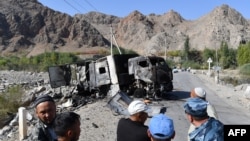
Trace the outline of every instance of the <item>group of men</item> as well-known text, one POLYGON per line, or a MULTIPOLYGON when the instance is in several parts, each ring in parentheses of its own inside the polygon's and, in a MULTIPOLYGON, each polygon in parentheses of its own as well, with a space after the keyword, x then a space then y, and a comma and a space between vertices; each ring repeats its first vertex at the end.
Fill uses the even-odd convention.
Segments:
MULTIPOLYGON (((149 109, 148 105, 142 101, 136 100, 130 103, 128 107, 128 111, 131 117, 125 118, 120 119, 118 124, 117 131, 117 141, 168 141, 172 140, 175 136, 176 132, 175 131, 173 120, 169 117, 164 114, 165 113, 160 113, 152 117, 149 122, 148 126, 144 124, 147 118, 149 109)), ((187 140, 192 141, 224 141, 224 127, 223 123, 218 120, 218 117, 214 108, 206 99, 206 92, 202 87, 198 87, 193 89, 190 93, 190 97, 185 103, 183 107, 186 114, 187 118, 190 123, 190 127, 188 131, 188 135, 187 140)))
MULTIPOLYGON (((173 120, 164 113, 160 113, 153 116, 150 120, 148 125, 145 125, 145 121, 147 120, 150 109, 148 105, 144 101, 138 100, 134 100, 128 105, 129 118, 121 118, 118 123, 117 130, 117 141, 169 141, 174 138, 176 133, 173 120)), ((47 95, 43 95, 36 98, 34 103, 36 116, 37 116, 39 120, 34 131, 31 136, 31 140, 36 141, 77 141, 79 138, 81 130, 80 127, 80 115, 74 112, 67 112, 56 114, 56 106, 55 102, 51 96, 47 95)), ((187 116, 188 121, 191 123, 188 132, 188 140, 193 141, 224 141, 223 123, 219 121, 215 110, 213 106, 206 101, 206 91, 199 87, 193 89, 190 93, 190 97, 185 103, 183 107, 185 112, 187 116)))
POLYGON ((152 117, 148 126, 144 125, 144 124, 148 117, 148 113, 150 109, 147 104, 142 101, 138 100, 134 100, 129 104, 128 109, 130 116, 129 118, 121 118, 118 123, 117 130, 117 141, 170 141, 175 135, 173 120, 165 115, 164 113, 161 113, 152 117))

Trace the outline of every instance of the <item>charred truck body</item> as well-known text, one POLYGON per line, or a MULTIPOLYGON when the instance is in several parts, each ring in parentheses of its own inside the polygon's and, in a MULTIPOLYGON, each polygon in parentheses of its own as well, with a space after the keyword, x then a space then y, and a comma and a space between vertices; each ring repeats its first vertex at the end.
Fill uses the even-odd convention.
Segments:
MULTIPOLYGON (((123 92, 130 96, 139 97, 160 97, 169 92, 173 90, 173 84, 172 82, 173 78, 172 69, 170 68, 162 57, 152 56, 140 56, 133 54, 125 54, 123 55, 110 55, 93 61, 85 61, 81 63, 76 63, 77 88, 78 92, 100 95, 108 96, 112 97, 119 92, 123 92)), ((69 78, 68 76, 63 78, 69 78)), ((72 73, 67 73, 72 75, 72 73)))

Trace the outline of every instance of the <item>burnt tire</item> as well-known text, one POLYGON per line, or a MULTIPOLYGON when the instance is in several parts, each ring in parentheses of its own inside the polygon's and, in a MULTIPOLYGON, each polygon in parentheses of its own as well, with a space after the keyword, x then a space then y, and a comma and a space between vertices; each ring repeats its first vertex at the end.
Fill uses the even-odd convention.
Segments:
POLYGON ((137 88, 134 92, 133 96, 136 98, 142 98, 146 95, 146 91, 145 90, 141 88, 137 88))

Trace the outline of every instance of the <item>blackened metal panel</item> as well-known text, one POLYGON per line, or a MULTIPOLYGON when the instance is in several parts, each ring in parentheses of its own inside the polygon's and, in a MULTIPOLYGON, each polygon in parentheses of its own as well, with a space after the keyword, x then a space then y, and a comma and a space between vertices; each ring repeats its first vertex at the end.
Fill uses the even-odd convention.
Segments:
POLYGON ((52 88, 58 88, 56 87, 66 86, 70 85, 71 77, 71 70, 70 65, 65 65, 61 66, 53 66, 49 67, 48 72, 49 72, 50 84, 52 88))
POLYGON ((134 74, 135 79, 143 80, 144 81, 148 83, 152 83, 151 76, 152 78, 152 67, 151 63, 150 63, 148 58, 143 56, 138 56, 140 57, 137 57, 129 59, 131 69, 129 70, 130 72, 130 74, 134 74))

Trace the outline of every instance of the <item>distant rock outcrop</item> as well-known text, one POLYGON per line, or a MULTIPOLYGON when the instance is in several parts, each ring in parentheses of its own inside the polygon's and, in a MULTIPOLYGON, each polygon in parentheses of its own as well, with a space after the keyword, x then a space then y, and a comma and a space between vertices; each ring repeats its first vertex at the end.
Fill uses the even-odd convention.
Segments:
POLYGON ((117 42, 119 46, 136 51, 141 54, 156 54, 163 51, 167 45, 168 50, 182 50, 184 45, 185 40, 188 36, 190 40, 190 47, 198 50, 202 50, 208 48, 214 49, 220 46, 221 41, 227 41, 229 48, 237 48, 240 42, 245 42, 250 41, 250 21, 246 19, 238 12, 234 9, 224 4, 214 9, 209 13, 195 20, 185 20, 178 12, 171 10, 162 15, 151 14, 145 15, 136 10, 132 12, 127 16, 122 18, 97 12, 90 12, 86 14, 78 14, 73 17, 69 15, 55 11, 44 6, 36 0, 5 0, 0 2, 0 49, 2 54, 22 52, 25 55, 29 56, 52 50, 68 52, 83 52, 94 47, 105 48, 109 47, 111 42, 111 26, 117 42))

